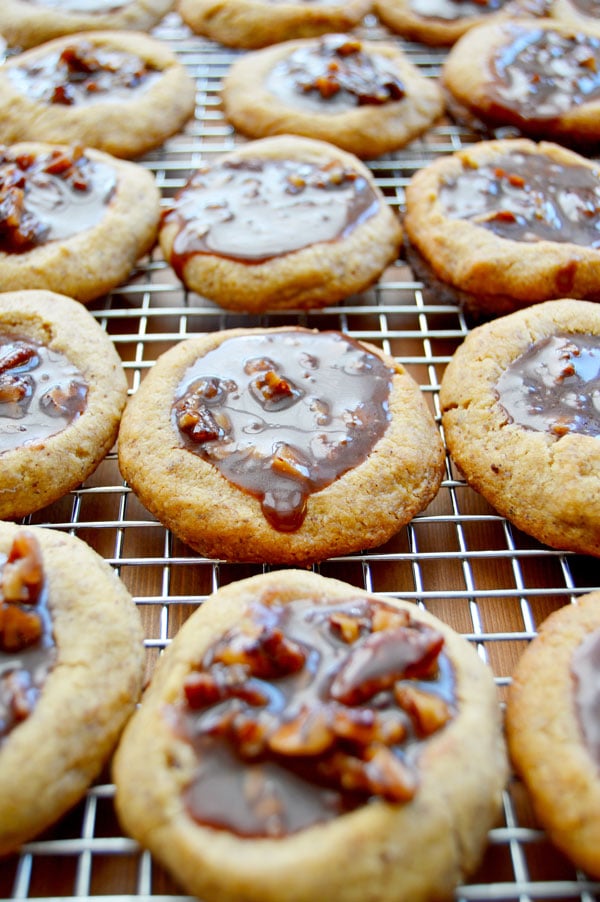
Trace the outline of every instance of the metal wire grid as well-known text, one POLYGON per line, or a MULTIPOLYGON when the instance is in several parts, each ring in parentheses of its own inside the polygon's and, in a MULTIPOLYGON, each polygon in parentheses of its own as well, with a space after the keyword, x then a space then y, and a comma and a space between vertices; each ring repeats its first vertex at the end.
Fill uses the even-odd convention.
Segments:
MULTIPOLYGON (((493 669, 502 699, 520 652, 547 614, 583 593, 600 587, 594 559, 552 551, 517 531, 468 488, 449 460, 439 497, 392 540, 374 552, 335 558, 315 567, 321 574, 337 577, 383 597, 390 595, 406 597, 441 617, 470 640, 493 669)), ((271 313, 256 317, 228 313, 201 298, 186 293, 156 250, 120 289, 90 308, 120 350, 132 394, 161 352, 191 334, 243 325, 277 326, 297 323, 315 328, 336 329, 379 345, 403 362, 419 384, 439 424, 438 389, 445 365, 470 328, 459 308, 430 299, 401 262, 390 268, 374 288, 337 306, 309 312, 271 313)), ((205 559, 191 552, 149 515, 121 479, 114 451, 82 487, 27 521, 73 533, 86 541, 117 569, 140 608, 145 625, 149 676, 157 657, 192 610, 217 587, 268 568, 205 559)), ((112 805, 113 789, 108 769, 82 802, 54 828, 0 864, 0 898, 85 899, 101 895, 108 900, 143 899, 168 902, 186 898, 152 858, 121 832, 112 805)), ((600 886, 578 873, 553 849, 534 820, 522 785, 513 778, 504 795, 503 822, 490 832, 488 853, 477 876, 456 891, 456 902, 555 900, 590 902, 600 898, 600 886)), ((201 161, 232 148, 239 139, 222 117, 218 94, 221 80, 237 53, 194 37, 172 14, 155 33, 173 47, 197 82, 197 116, 182 134, 140 162, 154 173, 165 203, 201 161)), ((402 212, 405 186, 415 170, 440 154, 453 152, 478 137, 444 122, 400 152, 369 164, 390 204, 402 212)), ((443 53, 402 43, 408 56, 428 75, 438 75, 443 53)), ((366 22, 367 37, 390 37, 373 22, 366 22)))

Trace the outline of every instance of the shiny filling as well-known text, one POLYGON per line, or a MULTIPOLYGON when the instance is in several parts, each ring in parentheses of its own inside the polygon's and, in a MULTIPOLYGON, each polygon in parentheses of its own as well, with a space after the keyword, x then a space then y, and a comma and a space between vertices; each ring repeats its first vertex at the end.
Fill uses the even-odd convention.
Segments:
POLYGON ((600 4, 599 0, 570 0, 570 3, 578 10, 586 15, 593 17, 598 17, 600 14, 600 4))
POLYGON ((106 100, 108 95, 124 98, 130 97, 135 89, 146 87, 158 78, 160 73, 133 54, 94 46, 88 41, 82 40, 66 47, 60 52, 54 52, 38 58, 25 65, 15 66, 6 70, 9 77, 16 89, 31 99, 45 103, 71 106, 106 100))
POLYGON ((322 165, 289 160, 267 159, 242 159, 237 161, 227 161, 197 172, 177 197, 174 206, 165 213, 164 222, 177 222, 179 229, 174 241, 172 264, 180 276, 189 256, 200 253, 214 254, 248 263, 259 263, 319 242, 331 242, 345 237, 359 224, 374 215, 379 210, 379 200, 365 177, 335 161, 322 165))
POLYGON ((9 148, 0 147, 0 252, 11 253, 26 252, 49 241, 69 238, 98 224, 103 217, 116 188, 116 173, 112 166, 89 159, 81 148, 57 148, 45 153, 18 153, 9 148))
POLYGON ((424 741, 446 725, 454 717, 456 704, 453 669, 443 650, 444 638, 438 631, 411 618, 410 614, 373 599, 359 598, 327 603, 305 598, 282 604, 272 597, 251 603, 243 620, 212 645, 184 682, 182 703, 167 712, 175 731, 193 745, 197 755, 197 771, 183 794, 186 808, 195 821, 244 836, 280 837, 333 818, 379 797, 393 803, 407 802, 419 791, 418 755, 424 741))
POLYGON ((179 385, 172 413, 174 426, 184 447, 214 465, 232 483, 260 500, 262 513, 272 527, 280 531, 298 530, 305 518, 308 497, 364 461, 386 429, 390 418, 388 402, 393 373, 380 358, 353 340, 336 332, 315 333, 294 331, 230 338, 206 354, 190 367, 179 385))
POLYGON ((130 5, 133 0, 25 0, 33 5, 46 7, 68 13, 77 13, 88 14, 101 13, 99 14, 111 13, 122 9, 130 5))
POLYGON ((532 430, 546 432, 558 437, 572 433, 594 437, 600 435, 600 336, 574 334, 551 336, 536 342, 503 372, 496 386, 498 400, 513 422, 532 430))
POLYGON ((596 763, 600 768, 600 628, 585 638, 574 651, 571 662, 571 668, 575 683, 575 705, 578 718, 587 748, 596 763))
POLYGON ((56 649, 53 638, 51 620, 47 605, 47 594, 41 552, 36 538, 26 530, 21 530, 16 536, 8 555, 0 555, 0 744, 13 728, 26 719, 33 711, 47 677, 56 660, 56 649))
POLYGON ((600 37, 579 33, 566 35, 556 31, 542 29, 522 28, 517 24, 504 25, 507 40, 497 51, 491 65, 493 76, 491 90, 497 109, 531 122, 551 120, 586 102, 597 100, 600 95, 600 37))
POLYGON ((342 35, 328 35, 317 41, 301 47, 275 65, 267 77, 266 88, 273 94, 288 103, 324 114, 365 105, 379 105, 400 100, 405 96, 405 89, 392 61, 379 54, 366 52, 359 40, 342 35))
POLYGON ((600 182, 598 169, 580 165, 563 165, 542 154, 516 152, 500 155, 491 163, 478 165, 469 160, 464 162, 462 171, 456 176, 445 177, 440 186, 439 201, 443 214, 451 219, 464 219, 489 230, 500 237, 517 241, 533 242, 541 240, 568 242, 590 247, 600 247, 600 182))
POLYGON ((0 335, 0 445, 2 453, 27 445, 42 443, 48 438, 64 429, 84 412, 87 400, 88 386, 83 376, 64 355, 43 345, 27 340, 0 335))
POLYGON ((410 0, 410 7, 413 13, 426 18, 436 18, 450 21, 466 17, 483 16, 501 9, 508 0, 410 0))

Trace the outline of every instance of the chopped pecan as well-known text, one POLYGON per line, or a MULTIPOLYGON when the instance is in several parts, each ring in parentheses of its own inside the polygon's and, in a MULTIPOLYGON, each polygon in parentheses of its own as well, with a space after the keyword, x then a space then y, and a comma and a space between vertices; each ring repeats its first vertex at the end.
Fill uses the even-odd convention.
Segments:
POLYGON ((398 705, 409 714, 419 737, 427 737, 442 727, 452 718, 452 712, 448 704, 440 697, 431 693, 421 690, 416 687, 399 683, 394 688, 394 696, 398 705))
POLYGON ((9 602, 20 602, 32 604, 38 600, 44 582, 43 563, 40 547, 35 537, 28 530, 22 530, 17 533, 13 542, 7 561, 2 569, 1 586, 2 597, 9 602))
POLYGON ((269 746, 271 750, 278 754, 290 756, 311 756, 323 754, 333 743, 335 737, 324 710, 319 708, 303 708, 295 718, 282 724, 269 738, 269 746))
POLYGON ((8 653, 18 652, 38 642, 43 632, 43 623, 38 612, 25 610, 19 604, 3 602, 0 605, 0 649, 8 653))
POLYGON ((264 679, 278 677, 297 672, 305 665, 305 653, 299 644, 285 636, 281 629, 263 627, 254 633, 236 633, 227 637, 216 646, 213 660, 228 665, 237 664, 246 665, 253 676, 264 679))
POLYGON ((250 391, 254 398, 267 410, 277 410, 287 408, 301 396, 301 392, 296 388, 284 377, 279 374, 273 369, 258 374, 249 384, 250 391))

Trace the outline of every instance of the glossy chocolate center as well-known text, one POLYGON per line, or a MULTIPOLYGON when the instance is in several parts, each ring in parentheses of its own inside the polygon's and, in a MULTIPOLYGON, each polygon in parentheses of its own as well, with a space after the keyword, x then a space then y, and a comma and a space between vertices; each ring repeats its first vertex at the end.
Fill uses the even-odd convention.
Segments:
POLYGON ((159 72, 148 67, 140 58, 133 54, 94 46, 87 41, 70 44, 61 51, 45 55, 24 65, 9 67, 6 71, 15 88, 29 98, 46 103, 72 106, 114 99, 130 99, 137 89, 147 87, 160 76, 159 72))
POLYGON ((581 33, 563 34, 557 31, 520 27, 515 23, 503 25, 508 40, 497 50, 491 65, 493 77, 490 90, 497 108, 508 113, 513 113, 519 118, 530 122, 551 120, 586 102, 596 100, 600 95, 600 38, 581 33))
POLYGON ((476 166, 465 163, 458 176, 446 177, 440 185, 439 201, 443 214, 450 219, 465 219, 491 231, 499 237, 517 241, 532 242, 542 240, 573 243, 590 247, 600 247, 600 182, 598 170, 581 165, 564 166, 541 154, 516 152, 500 155, 492 162, 476 166))
POLYGON ((572 672, 576 680, 575 693, 575 701, 577 713, 586 745, 596 763, 600 768, 600 629, 590 634, 574 651, 571 664, 572 672))
POLYGON ((105 215, 106 209, 116 189, 117 179, 114 168, 102 162, 92 161, 80 150, 57 149, 46 153, 17 153, 8 148, 0 148, 0 253, 23 253, 49 241, 67 239, 97 225, 105 215))
POLYGON ((338 162, 322 165, 289 160, 245 159, 226 162, 198 172, 178 196, 174 206, 165 213, 164 222, 178 222, 180 229, 174 240, 172 265, 180 275, 189 256, 200 253, 213 254, 249 263, 259 263, 317 243, 339 240, 348 234, 360 223, 374 215, 379 208, 379 200, 366 179, 353 170, 344 169, 338 162))
POLYGON ((328 35, 319 40, 300 47, 275 65, 266 79, 265 86, 269 91, 287 104, 326 115, 365 105, 381 105, 391 101, 398 101, 404 97, 405 89, 392 61, 380 54, 366 52, 360 41, 343 35, 328 35))
POLYGON ((515 423, 536 431, 547 432, 559 437, 571 433, 590 436, 600 436, 600 337, 580 334, 551 336, 536 342, 503 372, 496 387, 499 402, 515 423))
POLYGON ((191 671, 184 684, 184 702, 167 713, 176 732, 193 745, 198 757, 197 772, 183 795, 188 812, 196 821, 243 836, 284 836, 338 816, 378 796, 399 804, 408 801, 419 790, 418 754, 424 740, 442 728, 454 716, 455 696, 453 668, 443 651, 443 636, 387 604, 361 598, 326 604, 306 598, 284 604, 257 601, 248 608, 243 621, 208 649, 197 669, 191 671))
POLYGON ((206 354, 188 369, 178 388, 173 411, 173 422, 185 448, 213 464, 232 483, 260 500, 263 514, 274 528, 284 532, 299 529, 304 519, 309 495, 327 486, 344 473, 362 463, 386 429, 390 418, 388 401, 393 372, 375 355, 356 342, 336 332, 317 333, 292 331, 231 338, 206 354))
POLYGON ((83 376, 64 355, 43 345, 26 340, 0 335, 0 454, 24 446, 42 443, 48 438, 64 429, 84 412, 87 400, 88 386, 83 376))
POLYGON ((13 728, 26 719, 34 708, 46 679, 56 660, 56 647, 54 642, 41 554, 37 541, 30 532, 23 530, 17 534, 9 554, 0 556, 0 744, 13 728))

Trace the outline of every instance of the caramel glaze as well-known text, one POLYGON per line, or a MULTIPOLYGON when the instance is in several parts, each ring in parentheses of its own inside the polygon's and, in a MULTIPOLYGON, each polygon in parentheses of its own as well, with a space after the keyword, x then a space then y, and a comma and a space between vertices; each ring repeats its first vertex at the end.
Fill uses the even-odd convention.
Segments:
POLYGON ((193 254, 213 254, 250 264, 257 264, 320 242, 331 242, 345 237, 358 225, 373 216, 379 210, 379 200, 366 179, 354 170, 345 169, 337 161, 321 165, 289 160, 241 159, 227 161, 197 172, 176 198, 174 205, 163 214, 163 223, 176 222, 179 228, 174 240, 171 264, 182 280, 185 265, 193 254))
POLYGON ((379 105, 400 100, 405 96, 405 89, 392 61, 381 54, 366 52, 359 40, 343 35, 327 35, 319 40, 300 47, 275 65, 266 78, 265 87, 286 104, 324 114, 335 113, 365 105, 379 105))
POLYGON ((484 117, 497 124, 516 126, 533 135, 539 125, 539 134, 543 134, 550 124, 563 114, 584 103, 597 100, 600 96, 600 38, 586 34, 574 32, 568 35, 555 31, 521 26, 517 23, 506 23, 503 28, 507 40, 498 48, 491 62, 492 78, 488 87, 491 103, 484 117))
POLYGON ((571 335, 562 334, 545 338, 534 343, 503 372, 496 387, 499 402, 509 415, 512 421, 528 429, 546 432, 558 437, 572 433, 596 437, 600 435, 600 336, 575 334, 571 335))
POLYGON ((0 454, 27 445, 42 445, 47 438, 61 431, 84 412, 87 400, 88 387, 84 378, 63 354, 28 340, 0 335, 0 454))
POLYGON ((600 767, 600 628, 589 635, 575 650, 572 657, 571 668, 575 683, 574 691, 576 711, 585 743, 596 764, 600 767))
POLYGON ((100 14, 105 14, 115 12, 131 4, 131 0, 25 0, 33 5, 46 7, 59 10, 63 13, 100 14))
POLYGON ((307 598, 283 604, 256 601, 247 610, 244 621, 208 649, 197 668, 186 679, 183 702, 165 712, 173 730, 192 745, 197 755, 197 769, 183 796, 187 811, 197 822, 248 837, 281 837, 334 818, 379 796, 397 804, 408 801, 419 790, 418 757, 424 741, 453 719, 456 704, 453 667, 443 650, 443 637, 435 630, 384 603, 362 598, 327 604, 307 598))
POLYGON ((172 413, 173 424, 183 446, 213 464, 232 483, 260 500, 263 515, 274 529, 286 532, 297 530, 305 519, 308 497, 364 461, 387 427, 390 417, 388 401, 393 373, 379 358, 358 343, 338 332, 315 333, 297 330, 231 338, 199 359, 186 373, 177 391, 172 413))
POLYGON ((434 18, 451 21, 465 17, 483 16, 500 10, 509 0, 411 0, 410 7, 412 12, 425 18, 434 18))
POLYGON ((54 641, 41 553, 36 539, 24 529, 18 534, 8 555, 0 555, 0 745, 14 727, 25 720, 33 711, 48 675, 55 663, 57 650, 54 641))
POLYGON ((41 56, 26 64, 10 67, 6 71, 9 78, 17 90, 31 99, 45 103, 72 106, 112 100, 126 100, 131 98, 137 89, 148 87, 160 77, 160 72, 152 68, 134 54, 95 46, 87 40, 82 39, 58 51, 41 56))
POLYGON ((563 166, 542 154, 515 153, 503 154, 491 163, 474 167, 466 162, 459 176, 446 178, 439 188, 439 202, 445 216, 451 219, 467 219, 505 239, 530 242, 542 240, 573 243, 594 248, 600 247, 600 170, 578 165, 563 166))

